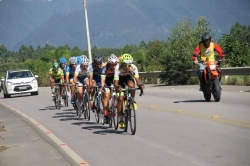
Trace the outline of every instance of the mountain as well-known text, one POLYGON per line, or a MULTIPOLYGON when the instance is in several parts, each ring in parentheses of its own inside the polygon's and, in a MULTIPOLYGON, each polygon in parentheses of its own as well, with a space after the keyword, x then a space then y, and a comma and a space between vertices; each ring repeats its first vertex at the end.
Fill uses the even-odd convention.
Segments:
MULTIPOLYGON (((88 3, 94 1, 87 0, 87 7, 91 46, 104 47, 121 47, 127 44, 139 44, 141 40, 147 41, 155 39, 164 40, 167 35, 169 35, 175 23, 182 20, 184 16, 188 16, 194 23, 199 16, 204 16, 209 22, 213 32, 216 33, 216 38, 219 38, 222 33, 229 33, 231 26, 238 22, 243 25, 250 26, 250 0, 240 0, 236 1, 232 0, 213 0, 209 1, 203 0, 198 1, 190 0, 177 0, 175 1, 169 0, 100 0, 90 4, 88 3)), ((46 43, 57 46, 68 44, 70 46, 77 46, 82 49, 87 49, 85 19, 82 1, 78 0, 73 2, 77 7, 71 7, 72 11, 67 13, 61 11, 68 5, 61 5, 60 11, 52 13, 46 17, 47 19, 39 22, 42 23, 31 32, 21 39, 19 38, 11 49, 17 50, 21 44, 28 45, 32 44, 35 48, 39 45, 43 47, 46 43)), ((72 2, 72 0, 60 0, 68 3, 72 2)), ((33 19, 35 18, 39 20, 37 15, 34 13, 33 19)), ((0 39, 1 43, 6 44, 4 40, 0 39)), ((56 5, 58 0, 52 0, 56 5)), ((27 6, 26 11, 31 7, 27 6)), ((50 5, 46 10, 51 9, 50 5)), ((15 32, 20 29, 18 27, 15 32)))
MULTIPOLYGON (((3 44, 9 48, 13 48, 16 43, 19 42, 32 32, 38 28, 48 20, 52 15, 56 14, 60 14, 66 17, 70 13, 83 7, 83 0, 0 0, 0 45, 3 44)), ((91 0, 91 4, 103 1, 101 0, 91 0)))

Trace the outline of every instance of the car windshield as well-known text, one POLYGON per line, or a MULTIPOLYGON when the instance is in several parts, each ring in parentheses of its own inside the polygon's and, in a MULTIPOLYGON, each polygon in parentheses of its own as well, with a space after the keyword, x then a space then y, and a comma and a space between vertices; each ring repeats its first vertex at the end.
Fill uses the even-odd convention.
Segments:
POLYGON ((29 71, 12 71, 8 73, 8 79, 13 79, 22 78, 26 78, 33 77, 32 73, 29 71))

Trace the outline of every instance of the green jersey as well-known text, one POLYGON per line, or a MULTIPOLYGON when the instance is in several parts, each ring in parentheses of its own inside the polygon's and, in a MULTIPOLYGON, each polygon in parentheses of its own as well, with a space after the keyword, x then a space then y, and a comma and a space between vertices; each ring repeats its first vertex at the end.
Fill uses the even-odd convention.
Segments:
POLYGON ((61 79, 61 76, 64 76, 64 72, 59 68, 57 74, 53 69, 52 67, 49 72, 49 74, 53 79, 57 80, 61 79))

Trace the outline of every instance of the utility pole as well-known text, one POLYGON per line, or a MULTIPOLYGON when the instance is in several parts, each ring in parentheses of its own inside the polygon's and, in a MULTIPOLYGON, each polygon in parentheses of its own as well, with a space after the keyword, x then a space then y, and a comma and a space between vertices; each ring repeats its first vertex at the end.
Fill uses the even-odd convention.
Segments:
POLYGON ((86 0, 83 0, 84 8, 85 15, 86 29, 87 40, 88 48, 88 54, 90 63, 92 63, 92 61, 91 49, 90 40, 89 31, 88 22, 87 9, 86 4, 86 0))

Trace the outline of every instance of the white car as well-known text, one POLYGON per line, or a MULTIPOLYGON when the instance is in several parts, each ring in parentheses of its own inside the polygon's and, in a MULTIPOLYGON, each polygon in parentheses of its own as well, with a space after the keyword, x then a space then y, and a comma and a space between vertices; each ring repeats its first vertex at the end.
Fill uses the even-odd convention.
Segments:
POLYGON ((12 95, 28 93, 31 93, 31 95, 38 95, 38 86, 37 75, 33 75, 33 74, 30 70, 26 69, 16 69, 14 70, 10 70, 6 72, 6 78, 2 77, 1 82, 1 87, 3 91, 4 97, 5 98, 10 98, 11 96, 12 95))

